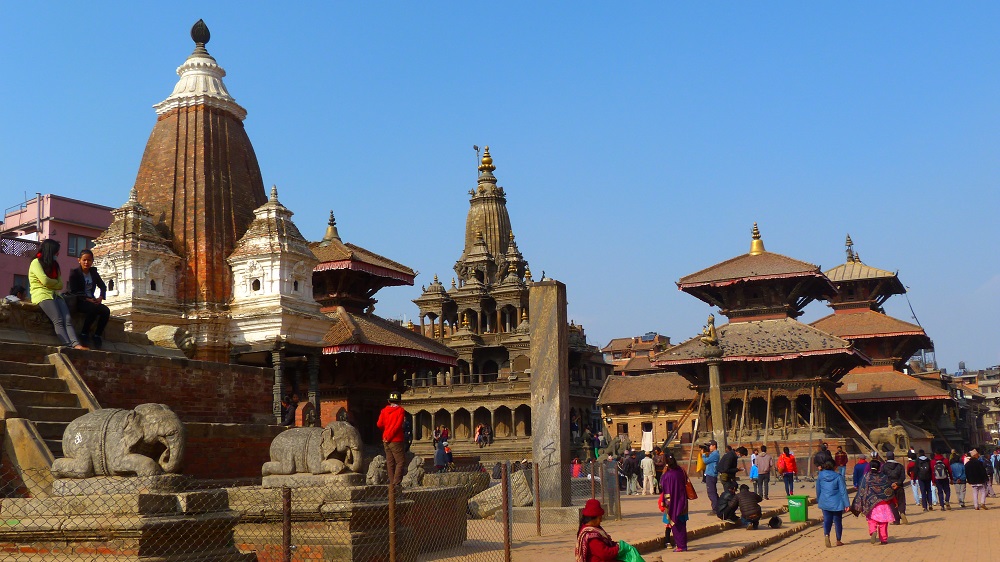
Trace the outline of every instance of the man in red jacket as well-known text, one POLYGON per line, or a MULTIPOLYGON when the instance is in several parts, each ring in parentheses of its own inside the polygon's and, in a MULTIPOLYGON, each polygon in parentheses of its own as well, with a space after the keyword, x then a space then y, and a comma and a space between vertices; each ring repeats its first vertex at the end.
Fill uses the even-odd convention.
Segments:
POLYGON ((390 486, 400 486, 405 471, 404 444, 404 429, 405 411, 400 404, 401 397, 399 392, 392 392, 389 396, 387 405, 381 411, 376 426, 383 431, 382 439, 385 451, 387 473, 390 486))

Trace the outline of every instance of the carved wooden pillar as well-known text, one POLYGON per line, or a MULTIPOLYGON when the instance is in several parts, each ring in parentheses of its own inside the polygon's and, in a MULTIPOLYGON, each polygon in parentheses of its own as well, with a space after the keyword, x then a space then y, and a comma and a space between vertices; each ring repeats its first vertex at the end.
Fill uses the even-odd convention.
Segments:
POLYGON ((283 413, 281 404, 284 388, 284 350, 276 349, 271 352, 274 375, 272 412, 276 418, 277 425, 281 425, 283 421, 283 413))
POLYGON ((770 430, 771 424, 772 402, 772 388, 769 387, 767 393, 767 400, 765 420, 764 435, 765 441, 770 430))

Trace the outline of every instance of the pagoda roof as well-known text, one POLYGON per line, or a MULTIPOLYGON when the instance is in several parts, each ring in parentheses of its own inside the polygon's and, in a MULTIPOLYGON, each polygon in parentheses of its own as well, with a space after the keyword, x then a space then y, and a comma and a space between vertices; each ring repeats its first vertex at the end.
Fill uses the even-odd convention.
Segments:
POLYGON ((639 355, 641 356, 636 356, 629 359, 622 368, 622 372, 635 371, 645 371, 658 370, 658 368, 653 365, 648 355, 639 355))
POLYGON ((886 314, 868 309, 864 309, 856 312, 832 314, 811 323, 810 325, 818 329, 842 338, 850 339, 901 336, 927 336, 922 327, 895 318, 886 314))
POLYGON ((349 312, 343 307, 338 307, 326 315, 335 321, 323 339, 323 354, 328 355, 350 353, 373 355, 384 355, 416 358, 452 366, 457 365, 457 353, 443 344, 399 325, 372 314, 360 314, 349 312))
POLYGON ((313 271, 321 271, 343 269, 367 272, 372 275, 395 281, 396 285, 413 285, 416 273, 410 268, 397 262, 361 247, 350 243, 345 243, 338 239, 334 239, 310 244, 310 248, 320 262, 313 271))
MULTIPOLYGON (((723 361, 779 361, 808 356, 841 354, 852 357, 860 364, 866 364, 871 361, 862 353, 856 350, 850 342, 791 318, 771 319, 729 323, 716 328, 723 361)), ((661 367, 688 364, 698 364, 706 361, 704 354, 706 346, 701 340, 701 336, 697 336, 655 355, 652 365, 661 367)))
POLYGON ((842 400, 849 403, 858 402, 876 402, 926 400, 946 400, 951 398, 949 391, 933 383, 894 370, 892 371, 856 373, 848 373, 840 381, 844 384, 836 391, 842 400))
POLYGON ((628 337, 623 338, 615 338, 610 341, 608 345, 600 350, 604 352, 624 351, 630 348, 634 338, 628 337))
POLYGON ((850 261, 837 266, 825 272, 825 273, 830 280, 836 282, 878 279, 898 278, 896 273, 876 268, 865 264, 859 261, 850 261))
POLYGON ((697 392, 690 388, 690 383, 679 374, 670 372, 643 375, 625 376, 616 375, 607 378, 597 399, 597 405, 624 404, 678 401, 689 401, 697 397, 697 392))
MULTIPOLYGON (((681 290, 703 286, 724 286, 743 281, 762 279, 773 279, 807 277, 815 277, 830 282, 820 270, 819 266, 775 253, 765 251, 758 254, 743 254, 684 277, 676 283, 681 290)), ((835 292, 831 284, 831 293, 835 292)))

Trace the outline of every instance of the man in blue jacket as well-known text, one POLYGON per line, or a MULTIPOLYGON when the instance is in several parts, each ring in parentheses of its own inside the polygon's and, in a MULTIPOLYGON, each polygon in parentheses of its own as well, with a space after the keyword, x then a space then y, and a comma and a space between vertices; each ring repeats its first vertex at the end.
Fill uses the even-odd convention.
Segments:
POLYGON ((717 448, 717 441, 713 440, 708 443, 708 452, 701 455, 703 461, 705 465, 705 469, 704 473, 706 482, 708 498, 711 504, 713 513, 715 512, 719 497, 717 486, 718 477, 717 464, 720 458, 717 448))

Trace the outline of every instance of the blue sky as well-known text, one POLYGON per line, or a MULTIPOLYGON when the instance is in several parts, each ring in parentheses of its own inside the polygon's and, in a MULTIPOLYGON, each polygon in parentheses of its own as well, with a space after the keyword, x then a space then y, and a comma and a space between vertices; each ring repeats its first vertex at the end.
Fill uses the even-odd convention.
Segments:
MULTIPOLYGON (((962 359, 972 368, 1000 364, 996 325, 1000 310, 1000 260, 997 248, 1000 41, 996 41, 1000 5, 993 3, 694 3, 302 3, 290 9, 271 2, 170 3, 1 4, 4 85, 0 88, 0 194, 6 208, 39 190, 115 206, 125 202, 156 115, 151 106, 170 95, 178 67, 192 50, 189 27, 203 17, 213 33, 208 49, 226 70, 229 91, 248 111, 246 125, 268 186, 274 183, 307 238, 321 238, 329 210, 335 211, 343 238, 419 269, 418 286, 380 292, 377 312, 389 318, 417 315, 410 301, 436 272, 447 281, 461 251, 468 192, 476 180, 474 144, 490 145, 518 243, 537 278, 541 272, 567 283, 571 318, 585 326, 591 342, 603 346, 610 338, 659 331, 679 342, 698 332, 711 308, 675 288, 677 278, 748 250, 751 224, 758 221, 767 249, 830 268, 844 261, 843 240, 850 233, 864 262, 900 273, 917 316, 936 344, 938 363, 952 371, 962 359)), ((893 297, 886 310, 901 319, 912 320, 905 297, 893 297)), ((803 319, 817 319, 829 309, 814 302, 803 319)))

